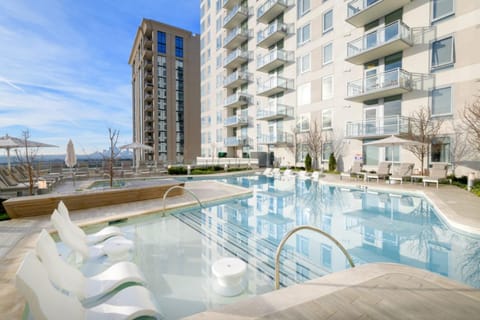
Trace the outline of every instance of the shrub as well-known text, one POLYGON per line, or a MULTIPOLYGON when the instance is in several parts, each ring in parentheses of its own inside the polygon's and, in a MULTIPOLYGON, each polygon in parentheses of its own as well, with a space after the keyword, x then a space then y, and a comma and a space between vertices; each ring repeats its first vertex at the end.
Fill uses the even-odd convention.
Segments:
POLYGON ((187 168, 182 166, 173 166, 168 168, 168 174, 175 175, 182 175, 187 174, 187 168))
POLYGON ((311 171, 312 167, 312 159, 308 152, 305 158, 305 167, 307 171, 311 171))
POLYGON ((336 170, 336 166, 337 166, 335 157, 333 153, 331 153, 329 157, 329 161, 328 165, 329 171, 334 171, 336 170))

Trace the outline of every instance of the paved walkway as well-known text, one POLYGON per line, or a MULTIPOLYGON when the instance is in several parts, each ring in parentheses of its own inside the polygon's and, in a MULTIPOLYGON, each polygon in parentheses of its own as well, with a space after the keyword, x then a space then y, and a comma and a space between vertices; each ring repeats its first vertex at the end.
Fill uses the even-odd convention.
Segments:
MULTIPOLYGON (((389 264, 370 264, 337 273, 257 297, 214 311, 209 311, 192 316, 191 319, 292 319, 320 319, 371 318, 375 319, 398 318, 473 319, 480 311, 480 291, 459 284, 443 277, 421 270, 401 265, 389 264)), ((24 300, 17 292, 14 286, 15 273, 26 252, 33 249, 39 231, 43 228, 51 230, 51 224, 47 216, 24 219, 18 219, 0 222, 0 313, 4 319, 21 319, 24 307, 24 300)), ((480 234, 480 198, 456 187, 442 184, 439 189, 418 184, 389 185, 381 183, 347 180, 339 180, 339 176, 329 175, 320 182, 340 184, 347 186, 362 185, 372 189, 405 190, 422 193, 433 202, 444 218, 455 228, 469 232, 480 234)), ((72 217, 79 225, 108 221, 162 210, 164 205, 168 208, 195 204, 193 197, 187 193, 183 196, 167 199, 165 205, 161 199, 76 211, 72 217)), ((212 181, 186 183, 186 188, 196 194, 202 202, 220 199, 248 193, 245 189, 212 181)), ((58 188, 57 192, 71 192, 74 186, 68 183, 58 188)), ((88 182, 77 182, 75 189, 82 188, 88 182)))

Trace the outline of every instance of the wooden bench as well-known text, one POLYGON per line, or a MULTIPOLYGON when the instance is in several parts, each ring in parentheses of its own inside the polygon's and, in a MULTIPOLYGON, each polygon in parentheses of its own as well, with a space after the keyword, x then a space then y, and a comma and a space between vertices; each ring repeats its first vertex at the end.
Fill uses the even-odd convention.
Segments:
MULTIPOLYGON (((184 186, 183 182, 173 180, 169 180, 161 184, 145 186, 140 186, 117 189, 112 189, 97 191, 90 191, 60 194, 50 194, 12 198, 3 202, 3 205, 9 217, 13 219, 27 217, 45 215, 51 214, 58 204, 61 199, 70 210, 78 210, 139 201, 154 199, 162 199, 166 191, 173 186, 184 186)), ((182 195, 185 191, 181 188, 176 188, 168 193, 168 197, 182 195)))

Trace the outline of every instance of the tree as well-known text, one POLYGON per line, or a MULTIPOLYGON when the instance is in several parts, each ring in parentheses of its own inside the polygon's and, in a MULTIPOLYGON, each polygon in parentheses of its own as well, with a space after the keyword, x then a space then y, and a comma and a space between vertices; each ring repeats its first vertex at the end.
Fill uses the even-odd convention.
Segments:
POLYGON ((109 133, 110 148, 108 158, 107 156, 108 173, 110 181, 110 187, 113 187, 113 180, 114 172, 113 168, 114 166, 114 162, 119 153, 118 149, 117 148, 117 143, 119 134, 119 130, 113 130, 110 128, 108 129, 109 133))
POLYGON ((475 101, 471 104, 465 106, 463 114, 463 121, 465 125, 466 129, 468 133, 467 137, 468 141, 472 148, 479 152, 480 152, 480 96, 477 95, 475 101))
POLYGON ((422 144, 417 145, 405 146, 406 149, 410 151, 420 160, 422 173, 424 171, 424 160, 428 155, 430 150, 430 146, 433 140, 437 137, 443 122, 443 120, 438 118, 432 118, 432 116, 430 108, 422 106, 411 114, 410 129, 407 138, 411 140, 422 142, 422 144))
POLYGON ((34 178, 33 163, 35 159, 38 152, 39 147, 30 147, 28 141, 30 137, 30 132, 27 130, 22 132, 22 149, 24 149, 24 154, 21 149, 15 149, 16 155, 19 162, 27 167, 28 172, 29 184, 29 194, 33 196, 34 186, 34 178))
POLYGON ((312 160, 308 152, 305 158, 305 167, 307 171, 311 171, 312 167, 312 160))
POLYGON ((337 164, 336 166, 336 161, 333 151, 331 154, 330 152, 328 167, 330 172, 333 172, 336 168, 337 164))
POLYGON ((316 119, 310 124, 310 128, 308 132, 304 133, 303 138, 303 143, 307 146, 308 150, 311 155, 313 162, 313 167, 318 170, 319 164, 319 158, 322 154, 324 145, 327 141, 327 135, 325 131, 321 130, 316 119))

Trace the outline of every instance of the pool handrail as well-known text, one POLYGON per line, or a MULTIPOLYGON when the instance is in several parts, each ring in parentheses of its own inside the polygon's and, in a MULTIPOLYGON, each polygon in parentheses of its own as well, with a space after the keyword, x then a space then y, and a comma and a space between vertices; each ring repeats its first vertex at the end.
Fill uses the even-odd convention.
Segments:
POLYGON ((179 188, 182 189, 192 195, 198 203, 201 208, 205 208, 197 196, 190 190, 182 186, 176 185, 175 185, 166 190, 163 197, 163 205, 162 216, 165 216, 166 204, 166 202, 165 201, 168 194, 171 190, 179 188))
POLYGON ((284 245, 291 236, 295 233, 301 230, 305 229, 317 232, 323 235, 329 239, 343 252, 347 259, 351 267, 354 269, 355 265, 352 258, 342 244, 331 235, 328 233, 318 228, 312 226, 306 225, 303 225, 296 227, 291 230, 284 236, 279 245, 276 252, 275 263, 275 290, 278 290, 280 286, 280 263, 279 258, 284 245))

